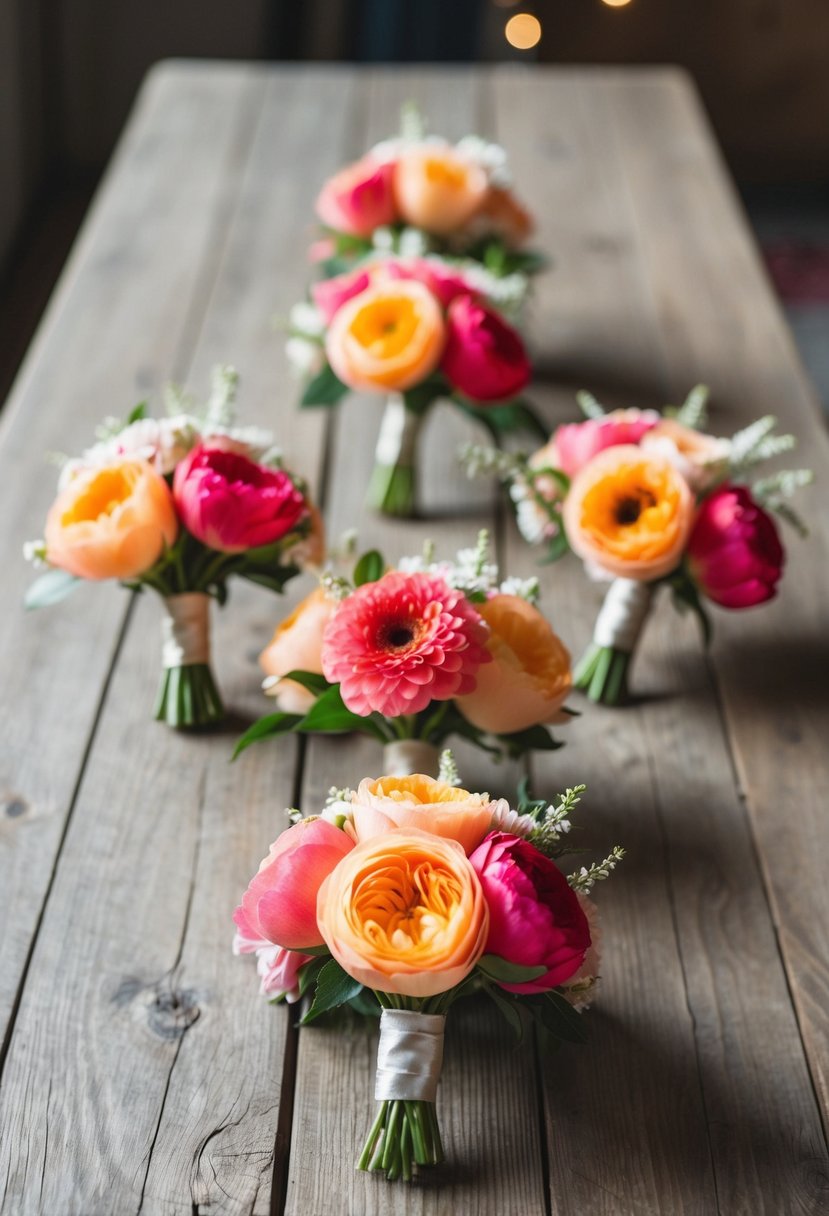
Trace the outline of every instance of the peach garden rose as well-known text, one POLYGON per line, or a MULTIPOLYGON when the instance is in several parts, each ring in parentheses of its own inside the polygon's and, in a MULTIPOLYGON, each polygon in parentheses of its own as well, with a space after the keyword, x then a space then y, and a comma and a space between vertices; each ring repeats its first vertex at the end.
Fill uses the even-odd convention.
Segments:
POLYGON ((421 774, 409 776, 364 779, 354 794, 351 804, 352 825, 357 841, 362 842, 395 828, 414 828, 457 841, 468 855, 489 831, 493 818, 503 802, 493 802, 485 795, 473 793, 421 774))

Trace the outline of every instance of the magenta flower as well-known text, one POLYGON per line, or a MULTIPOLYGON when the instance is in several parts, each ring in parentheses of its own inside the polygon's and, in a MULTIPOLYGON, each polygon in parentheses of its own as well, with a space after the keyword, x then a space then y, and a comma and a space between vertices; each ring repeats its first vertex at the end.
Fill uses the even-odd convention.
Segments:
POLYGON ((441 367, 448 380, 462 395, 476 402, 497 402, 512 399, 528 384, 531 377, 531 366, 523 343, 518 333, 495 312, 479 303, 470 295, 456 297, 449 306, 447 316, 447 337, 441 367))
POLYGON ((393 188, 394 166, 390 163, 378 163, 369 156, 341 170, 324 185, 316 201, 316 210, 319 217, 329 228, 356 236, 367 237, 378 227, 394 223, 398 217, 393 188))
POLYGON ((644 435, 660 421, 660 414, 651 410, 628 409, 613 411, 601 418, 589 419, 580 423, 565 424, 558 427, 553 437, 559 467, 568 477, 572 477, 597 454, 608 447, 620 445, 638 444, 644 435))
POLYGON ((327 325, 346 302, 368 288, 372 282, 367 270, 356 270, 322 280, 312 285, 311 290, 312 299, 327 325))
POLYGON ((402 280, 409 279, 422 282, 438 299, 445 310, 457 296, 464 295, 469 296, 475 294, 474 289, 460 271, 453 270, 451 263, 447 264, 422 258, 413 257, 405 259, 389 259, 381 264, 383 273, 394 279, 402 280))
POLYGON ((234 553, 276 542, 289 532, 308 512, 306 501, 289 476, 282 470, 260 465, 240 453, 218 446, 199 445, 176 466, 173 483, 173 495, 178 514, 188 531, 209 548, 223 552, 234 553))
POLYGON ((692 576, 702 592, 714 602, 726 608, 739 609, 750 607, 773 598, 781 575, 785 556, 776 526, 771 516, 755 502, 746 487, 723 485, 705 498, 700 505, 688 546, 688 563, 692 576))
POLYGON ((547 967, 547 972, 535 981, 500 985, 510 991, 521 993, 542 992, 562 984, 580 969, 591 941, 588 923, 577 896, 555 864, 525 839, 506 833, 493 831, 468 858, 481 882, 490 914, 490 927, 484 950, 517 965, 547 967))
POLYGON ((487 626, 461 592, 450 588, 443 579, 429 574, 390 572, 375 582, 364 584, 342 601, 326 627, 323 638, 322 657, 323 673, 330 682, 340 682, 342 699, 351 711, 364 717, 375 711, 392 718, 425 710, 432 700, 446 700, 473 690, 479 665, 492 659, 486 646, 487 626))
POLYGON ((318 890, 324 880, 342 858, 355 844, 345 832, 320 817, 303 820, 289 828, 271 845, 269 855, 262 862, 258 872, 251 881, 233 917, 241 939, 257 948, 254 943, 269 943, 296 950, 322 944, 323 940, 317 925, 316 908, 318 890))
POLYGON ((256 955, 258 973, 261 979, 260 993, 272 1000, 285 999, 289 1004, 297 1001, 300 997, 298 973, 302 966, 311 960, 312 956, 274 945, 263 939, 246 939, 237 930, 233 943, 233 953, 237 955, 252 953, 256 955))

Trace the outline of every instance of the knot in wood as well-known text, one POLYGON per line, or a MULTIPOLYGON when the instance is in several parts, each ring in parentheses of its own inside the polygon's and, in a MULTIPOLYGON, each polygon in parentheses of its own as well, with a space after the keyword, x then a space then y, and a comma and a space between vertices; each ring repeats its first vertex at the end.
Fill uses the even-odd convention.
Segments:
POLYGON ((148 1023, 151 1030, 160 1037, 166 1039, 180 1038, 199 1017, 201 1012, 194 992, 184 989, 166 989, 156 992, 147 1006, 148 1023))

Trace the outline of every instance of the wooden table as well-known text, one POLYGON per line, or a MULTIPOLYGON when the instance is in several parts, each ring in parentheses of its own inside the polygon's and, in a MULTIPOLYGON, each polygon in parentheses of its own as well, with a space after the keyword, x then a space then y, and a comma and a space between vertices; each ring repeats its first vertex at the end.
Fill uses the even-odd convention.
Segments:
MULTIPOLYGON (((829 460, 820 416, 690 85, 676 70, 365 70, 174 64, 153 71, 3 416, 0 489, 3 583, 0 877, 0 1009, 4 1030, 0 1100, 0 1210, 11 1214, 189 1216, 198 1213, 384 1214, 815 1213, 828 1211, 826 1138, 829 1056, 829 843, 826 826, 827 514, 806 543, 790 539, 788 576, 776 603, 758 613, 718 614, 716 644, 706 657, 694 625, 660 604, 635 674, 641 701, 623 712, 590 707, 568 730, 566 749, 531 766, 540 793, 587 780, 584 843, 599 856, 617 840, 629 848, 622 871, 599 893, 604 919, 605 979, 587 1045, 539 1062, 531 1046, 517 1051, 486 1009, 453 1014, 439 1106, 451 1164, 411 1189, 354 1173, 353 1163, 372 1108, 373 1035, 366 1029, 296 1031, 293 1015, 260 999, 251 962, 230 957, 232 907, 294 801, 313 813, 328 786, 378 772, 377 746, 353 740, 260 745, 231 767, 228 754, 244 723, 263 711, 256 657, 286 603, 239 586, 215 623, 218 674, 234 716, 222 734, 188 738, 152 722, 150 712, 157 672, 159 604, 109 587, 83 590, 60 608, 24 615, 21 541, 39 534, 56 478, 43 453, 83 447, 101 415, 121 414, 172 376, 204 391, 211 363, 229 359, 242 370, 242 407, 248 419, 278 425, 290 461, 317 483, 333 534, 351 524, 393 556, 418 550, 427 533, 448 553, 489 524, 511 571, 536 570, 490 486, 466 484, 452 463, 464 428, 448 410, 429 422, 423 491, 429 522, 392 524, 364 517, 361 506, 378 418, 376 403, 352 399, 338 415, 293 412, 296 394, 271 317, 302 296, 313 197, 324 176, 394 129, 401 101, 419 99, 435 130, 454 137, 476 129, 504 142, 556 270, 539 280, 532 327, 541 380, 534 395, 552 424, 574 416, 573 390, 585 386, 612 404, 663 405, 702 380, 713 387, 713 428, 723 434, 768 411, 800 435, 802 457, 822 478, 808 501, 813 518, 826 490, 829 460)), ((574 562, 541 569, 548 612, 575 652, 586 640, 599 597, 574 562)), ((504 784, 508 778, 459 748, 461 770, 472 787, 504 784)))

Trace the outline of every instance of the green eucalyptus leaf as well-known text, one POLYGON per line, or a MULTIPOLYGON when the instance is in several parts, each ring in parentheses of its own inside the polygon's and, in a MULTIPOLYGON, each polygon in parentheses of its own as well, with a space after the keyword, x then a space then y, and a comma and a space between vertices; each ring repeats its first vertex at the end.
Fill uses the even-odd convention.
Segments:
POLYGON ((367 583, 379 581, 385 571, 385 562, 381 553, 377 549, 372 549, 363 554, 356 563, 353 574, 353 582, 355 587, 367 583))
POLYGON ((26 609, 32 610, 37 608, 46 607, 59 602, 66 598, 82 584, 83 580, 61 569, 50 569, 39 576, 26 592, 24 602, 26 609))
POLYGON ((354 999, 363 990, 363 985, 347 974, 335 959, 329 959, 318 974, 314 998, 310 1008, 301 1020, 302 1025, 308 1024, 324 1013, 354 999))
POLYGON ((524 966, 510 962, 497 955, 485 954, 480 959, 477 965, 480 971, 489 978, 498 983, 507 983, 514 984, 530 982, 539 978, 545 974, 548 969, 544 966, 524 966))

